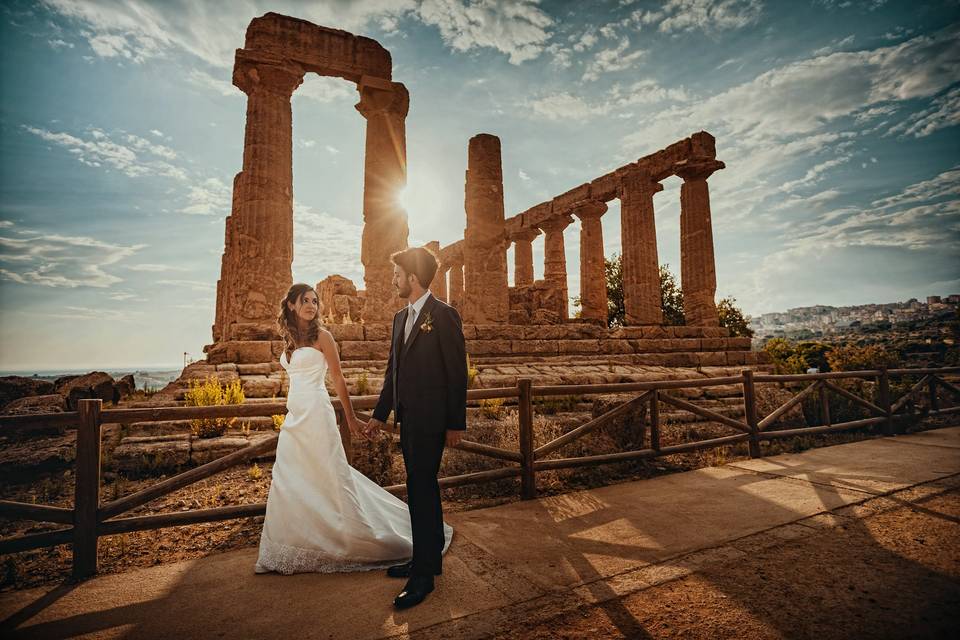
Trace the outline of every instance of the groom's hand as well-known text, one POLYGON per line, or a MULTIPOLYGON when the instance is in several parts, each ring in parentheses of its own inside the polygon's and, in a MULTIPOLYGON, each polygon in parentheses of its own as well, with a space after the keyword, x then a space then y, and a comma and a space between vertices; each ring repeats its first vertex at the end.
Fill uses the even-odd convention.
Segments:
POLYGON ((446 430, 446 446, 455 446, 460 443, 463 434, 463 430, 446 430))
POLYGON ((377 431, 386 429, 386 425, 380 420, 375 418, 371 418, 367 423, 366 427, 364 430, 365 435, 369 438, 377 431))

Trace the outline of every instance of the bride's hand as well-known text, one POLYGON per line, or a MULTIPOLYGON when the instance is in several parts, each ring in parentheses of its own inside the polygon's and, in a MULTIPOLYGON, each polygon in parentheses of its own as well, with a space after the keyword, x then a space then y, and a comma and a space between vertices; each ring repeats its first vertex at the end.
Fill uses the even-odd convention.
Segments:
POLYGON ((367 433, 367 423, 354 417, 353 419, 348 421, 348 427, 355 438, 359 438, 370 439, 367 433))

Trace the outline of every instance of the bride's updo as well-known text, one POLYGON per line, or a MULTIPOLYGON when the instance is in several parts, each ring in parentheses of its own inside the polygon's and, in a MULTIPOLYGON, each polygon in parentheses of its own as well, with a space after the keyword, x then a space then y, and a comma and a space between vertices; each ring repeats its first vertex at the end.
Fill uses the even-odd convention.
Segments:
POLYGON ((318 307, 318 313, 308 325, 305 332, 301 332, 298 322, 296 310, 288 308, 288 304, 295 305, 301 302, 303 296, 310 291, 316 292, 314 288, 307 284, 297 283, 292 285, 280 303, 280 309, 277 321, 278 331, 285 344, 288 360, 295 349, 299 347, 312 345, 317 341, 322 324, 320 320, 321 311, 318 307))

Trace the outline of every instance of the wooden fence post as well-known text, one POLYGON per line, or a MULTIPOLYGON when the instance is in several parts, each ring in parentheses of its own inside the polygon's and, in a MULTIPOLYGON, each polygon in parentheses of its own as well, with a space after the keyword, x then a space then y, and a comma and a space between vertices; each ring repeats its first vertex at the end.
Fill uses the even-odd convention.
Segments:
POLYGON ((517 383, 519 392, 518 405, 519 441, 522 471, 521 480, 521 498, 525 500, 536 498, 536 490, 534 460, 533 418, 532 396, 531 389, 533 381, 529 378, 518 378, 517 383))
POLYGON ((650 444, 652 450, 659 451, 661 446, 660 439, 659 393, 659 389, 653 389, 651 393, 649 414, 650 414, 651 437, 650 444))
POLYGON ((102 399, 84 399, 79 401, 78 408, 80 422, 77 431, 75 471, 75 497, 73 559, 73 576, 78 580, 97 574, 98 532, 97 534, 101 464, 101 419, 102 399))
POLYGON ((831 422, 828 387, 821 382, 819 389, 819 395, 822 425, 830 426, 831 422))
POLYGON ((930 410, 933 412, 939 411, 940 407, 937 395, 937 380, 936 376, 931 374, 928 381, 929 397, 930 410))
POLYGON ((756 404, 755 386, 753 377, 754 373, 751 369, 742 369, 743 382, 744 408, 746 420, 749 430, 749 451, 751 458, 757 458, 762 456, 759 440, 759 431, 756 404))
POLYGON ((893 418, 891 410, 891 402, 889 384, 889 374, 886 366, 882 366, 878 377, 879 397, 879 405, 884 411, 886 415, 886 420, 882 424, 883 433, 888 436, 893 434, 893 418))

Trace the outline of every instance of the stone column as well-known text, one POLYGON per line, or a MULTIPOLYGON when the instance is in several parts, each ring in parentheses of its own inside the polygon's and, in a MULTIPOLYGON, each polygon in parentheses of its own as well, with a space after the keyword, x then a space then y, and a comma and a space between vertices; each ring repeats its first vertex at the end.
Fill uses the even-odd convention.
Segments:
POLYGON ((581 319, 600 322, 605 326, 608 317, 605 266, 601 218, 608 208, 605 202, 594 200, 576 203, 571 210, 581 221, 580 246, 580 281, 581 319))
POLYGON ((545 246, 544 279, 551 288, 557 292, 559 299, 555 310, 559 313, 561 319, 569 318, 568 303, 568 290, 563 231, 574 219, 568 214, 564 213, 538 223, 538 227, 545 232, 545 246))
POLYGON ((714 172, 725 167, 723 162, 707 158, 693 158, 677 163, 674 168, 674 173, 684 180, 681 190, 681 212, 680 216, 681 238, 681 284, 683 292, 686 324, 692 326, 720 326, 715 302, 716 274, 712 232, 712 225, 707 178, 714 172))
POLYGON ((464 272, 462 263, 454 263, 450 267, 448 303, 462 312, 464 301, 464 272))
POLYGON ((247 333, 270 335, 279 303, 292 282, 293 236, 292 152, 292 117, 290 100, 292 93, 302 82, 304 71, 297 65, 276 60, 265 61, 243 50, 237 51, 232 82, 248 95, 242 169, 234 179, 232 210, 225 227, 225 245, 217 294, 217 316, 213 333, 215 341, 233 340, 234 325, 244 324, 247 333))
POLYGON ((364 228, 362 234, 361 260, 364 266, 365 302, 362 318, 366 322, 387 322, 403 304, 392 285, 393 271, 390 255, 407 247, 408 232, 407 215, 397 197, 406 183, 405 117, 408 111, 409 99, 405 85, 363 75, 358 86, 361 98, 356 108, 367 120, 365 150, 363 209, 364 228))
POLYGON ((515 243, 514 248, 515 273, 514 280, 515 286, 522 286, 534 284, 534 269, 532 247, 532 241, 541 233, 540 230, 534 227, 527 227, 512 233, 509 239, 515 243))
POLYGON ((621 210, 622 272, 625 315, 625 325, 645 325, 662 324, 662 306, 653 199, 654 194, 663 190, 663 186, 656 182, 647 172, 634 172, 622 177, 620 190, 621 210))
POLYGON ((464 236, 464 263, 465 295, 463 313, 464 322, 475 324, 508 323, 509 319, 509 299, 504 221, 503 187, 500 139, 489 134, 478 134, 468 141, 468 165, 465 178, 465 200, 466 226, 464 236))
POLYGON ((431 252, 437 257, 438 265, 437 271, 432 281, 428 287, 436 298, 446 301, 446 285, 445 272, 441 263, 440 265, 440 245, 439 241, 430 241, 424 247, 431 252))

